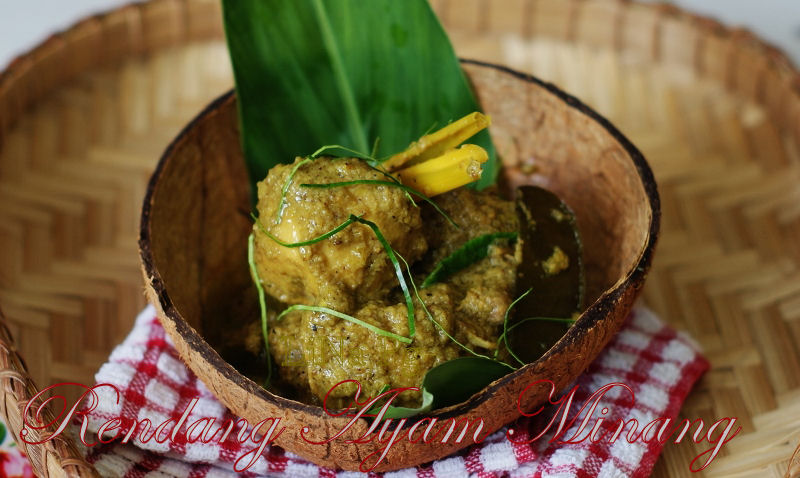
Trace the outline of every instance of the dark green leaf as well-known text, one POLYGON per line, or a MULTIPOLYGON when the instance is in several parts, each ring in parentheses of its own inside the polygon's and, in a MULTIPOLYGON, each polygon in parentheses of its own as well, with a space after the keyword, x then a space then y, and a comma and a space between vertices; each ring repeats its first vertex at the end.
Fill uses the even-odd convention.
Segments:
POLYGON ((276 317, 276 321, 280 320, 288 314, 296 310, 309 311, 323 313, 337 317, 363 327, 379 335, 399 341, 406 344, 412 344, 412 339, 395 334, 389 331, 384 330, 374 325, 344 313, 322 306, 313 306, 298 304, 288 307, 276 317))
MULTIPOLYGON (((422 404, 418 407, 414 408, 393 406, 389 406, 384 416, 384 418, 398 419, 411 417, 431 410, 434 398, 432 394, 424 388, 422 390, 422 404)), ((367 412, 376 415, 381 408, 383 406, 379 403, 367 412)))
MULTIPOLYGON (((464 401, 491 383, 514 370, 507 365, 491 359, 475 357, 462 357, 445 362, 434 367, 427 372, 424 378, 422 387, 423 399, 422 405, 417 408, 395 407, 390 405, 384 418, 405 418, 429 411, 453 405, 464 401)), ((369 411, 375 413, 381 408, 377 406, 369 411)))
MULTIPOLYGON (((265 176, 269 168, 279 163, 292 162, 296 156, 304 156, 325 144, 336 144, 368 154, 379 137, 376 156, 384 157, 403 150, 433 124, 444 124, 480 109, 446 35, 426 0, 314 0, 296 1, 274 0, 223 0, 224 22, 236 83, 243 148, 253 185, 265 176)), ((471 141, 487 149, 491 157, 477 186, 482 187, 493 183, 496 177, 495 156, 488 132, 482 131, 471 141)))
POLYGON ((432 410, 460 403, 484 388, 492 382, 513 371, 509 366, 490 359, 475 357, 460 357, 441 364, 428 371, 423 382, 423 388, 429 391, 433 396, 432 410))
POLYGON ((455 273, 473 264, 486 257, 488 253, 488 248, 495 240, 502 239, 514 239, 518 236, 516 232, 501 232, 482 235, 468 241, 454 252, 440 261, 422 283, 420 288, 424 288, 443 280, 455 273))

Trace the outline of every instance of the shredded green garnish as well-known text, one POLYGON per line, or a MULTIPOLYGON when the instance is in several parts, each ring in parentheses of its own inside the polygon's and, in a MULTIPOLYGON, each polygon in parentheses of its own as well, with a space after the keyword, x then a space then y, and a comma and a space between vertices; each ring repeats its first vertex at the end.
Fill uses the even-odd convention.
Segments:
POLYGON ((510 355, 520 363, 520 364, 525 365, 525 363, 521 360, 518 357, 509 346, 507 339, 508 325, 508 320, 510 313, 511 309, 520 301, 528 295, 533 289, 529 289, 521 295, 510 304, 505 313, 503 324, 503 331, 501 335, 498 339, 498 347, 496 348, 495 357, 499 351, 499 344, 501 339, 504 344, 510 355))
MULTIPOLYGON (((280 224, 282 220, 282 216, 286 206, 286 195, 295 175, 300 167, 318 158, 321 153, 327 150, 334 149, 340 149, 356 155, 356 159, 361 159, 370 168, 388 177, 393 181, 399 184, 399 180, 387 172, 375 166, 379 161, 373 157, 340 145, 327 145, 320 148, 311 155, 296 163, 282 186, 280 199, 275 218, 275 224, 280 224)), ((408 198, 415 207, 417 206, 407 191, 406 194, 408 198)))
POLYGON ((281 240, 266 230, 257 217, 251 215, 260 231, 275 242, 284 247, 293 248, 311 245, 320 242, 329 238, 356 222, 363 224, 370 227, 378 240, 381 244, 386 252, 389 259, 393 266, 401 288, 404 295, 408 313, 408 319, 409 335, 412 339, 415 334, 415 326, 414 305, 401 267, 393 249, 376 224, 370 221, 351 214, 348 219, 335 228, 313 239, 294 243, 288 243, 281 240))
MULTIPOLYGON (((328 150, 339 149, 354 155, 355 159, 361 160, 371 169, 385 176, 398 184, 402 184, 396 177, 377 166, 382 161, 375 157, 375 152, 379 142, 379 138, 375 139, 373 154, 369 155, 340 145, 327 145, 323 146, 306 158, 306 161, 318 159, 320 154, 328 150)), ((281 203, 282 204, 292 176, 295 174, 293 170, 282 192, 281 203)), ((418 207, 416 203, 407 190, 403 192, 414 207, 418 207)), ((336 159, 350 159, 345 157, 335 158, 336 159)))
POLYGON ((428 319, 437 327, 454 343, 467 352, 477 357, 496 361, 507 366, 513 370, 514 367, 504 362, 489 357, 476 352, 460 342, 447 332, 441 324, 435 319, 420 295, 417 287, 411 275, 410 267, 407 261, 403 257, 398 254, 399 259, 403 262, 405 266, 410 279, 411 284, 415 294, 423 309, 428 319))
MULTIPOLYGON (((373 153, 368 155, 340 145, 327 145, 320 148, 311 155, 310 158, 317 159, 322 152, 334 149, 340 149, 349 153, 354 154, 356 159, 360 159, 371 169, 385 176, 397 184, 402 184, 396 177, 378 166, 383 160, 377 159, 375 156, 375 152, 379 142, 379 138, 376 138, 374 145, 373 153)), ((408 191, 404 191, 405 195, 414 207, 418 207, 416 203, 411 196, 408 191)), ((335 158, 338 159, 348 159, 346 158, 335 158)))
POLYGON ((365 328, 379 335, 393 339, 408 344, 412 343, 412 338, 405 337, 385 330, 357 318, 326 307, 303 305, 292 305, 279 314, 276 320, 280 320, 289 313, 296 310, 300 310, 324 313, 349 321, 365 328))
POLYGON ((280 201, 276 213, 275 224, 280 224, 282 217, 283 211, 286 206, 286 195, 294 176, 300 167, 313 160, 309 158, 305 158, 294 166, 286 180, 282 188, 281 193, 280 201))
POLYGON ((405 299, 408 315, 409 336, 413 339, 415 335, 415 312, 412 298, 401 267, 393 249, 385 238, 376 224, 372 222, 350 214, 350 220, 366 225, 371 228, 379 241, 383 246, 393 266, 405 299))
POLYGON ((453 274, 473 264, 486 257, 488 253, 488 248, 496 239, 517 239, 518 232, 500 232, 496 233, 485 234, 469 240, 448 256, 438 262, 434 268, 421 284, 420 288, 425 288, 433 284, 444 280, 453 274))
POLYGON ((534 321, 546 321, 562 323, 572 325, 576 322, 576 319, 566 318, 542 317, 528 317, 516 323, 509 328, 508 329, 509 332, 518 326, 525 322, 534 321))
POLYGON ((300 185, 302 187, 320 189, 325 189, 363 184, 376 185, 380 185, 398 188, 406 192, 419 197, 428 203, 438 212, 451 224, 456 228, 460 228, 452 219, 449 215, 444 212, 438 205, 427 196, 412 188, 396 181, 392 182, 388 181, 362 179, 364 180, 357 180, 328 183, 304 183, 300 185))
POLYGON ((265 348, 267 365, 267 377, 264 384, 265 388, 270 383, 272 370, 271 361, 271 357, 269 349, 267 311, 265 293, 257 269, 254 258, 254 235, 252 232, 248 238, 248 262, 250 267, 251 277, 256 286, 259 298, 259 302, 261 315, 262 334, 265 348))
POLYGON ((508 343, 508 333, 510 332, 520 325, 527 322, 534 321, 547 321, 563 323, 570 325, 574 324, 576 319, 543 317, 530 317, 519 321, 510 327, 508 327, 508 320, 511 309, 521 300, 529 294, 533 289, 529 289, 512 302, 506 311, 503 326, 503 331, 497 342, 498 343, 498 347, 495 352, 495 356, 496 358, 499 351, 499 346, 501 341, 503 342, 510 355, 522 365, 527 365, 513 352, 508 343))
MULTIPOLYGON (((402 183, 393 175, 368 161, 363 162, 371 169, 383 175, 391 180, 392 182, 402 186, 402 183)), ((404 190, 404 194, 409 201, 414 207, 418 207, 417 203, 414 200, 408 190, 404 190)))
POLYGON ((528 317, 517 322, 502 333, 500 338, 498 338, 498 343, 503 340, 509 353, 518 361, 524 365, 525 365, 513 352, 507 343, 506 335, 515 329, 515 328, 524 323, 534 321, 546 321, 563 323, 569 325, 573 325, 576 321, 575 319, 543 317, 528 317))
POLYGON ((284 247, 291 248, 302 247, 318 243, 331 237, 344 229, 354 222, 353 218, 357 218, 357 216, 351 215, 348 219, 338 226, 330 231, 310 240, 293 243, 288 243, 281 240, 269 232, 263 225, 258 218, 251 214, 251 215, 260 231, 275 242, 284 247))
POLYGON ((541 317, 529 317, 521 320, 517 322, 507 329, 508 334, 509 333, 519 326, 527 322, 536 321, 544 321, 561 323, 569 325, 574 325, 577 319, 565 318, 541 317))
MULTIPOLYGON (((301 184, 301 187, 318 188, 329 188, 363 184, 385 185, 401 189, 414 207, 418 207, 412 196, 417 196, 427 202, 453 226, 459 228, 458 224, 433 201, 429 197, 414 189, 401 183, 396 177, 378 166, 381 160, 375 158, 374 154, 368 155, 341 145, 325 145, 295 165, 282 186, 280 200, 276 213, 275 224, 281 224, 283 212, 286 207, 286 196, 296 173, 300 167, 318 158, 323 152, 334 149, 339 149, 355 155, 355 159, 362 160, 371 169, 389 178, 391 182, 376 180, 359 180, 322 184, 301 184)), ((375 139, 376 148, 380 138, 375 139)), ((338 159, 349 159, 347 158, 334 158, 338 159)))
POLYGON ((341 145, 337 145, 326 145, 321 147, 309 156, 311 159, 317 159, 322 153, 330 150, 339 149, 355 155, 355 157, 361 159, 374 163, 372 164, 380 162, 375 158, 369 155, 341 145))

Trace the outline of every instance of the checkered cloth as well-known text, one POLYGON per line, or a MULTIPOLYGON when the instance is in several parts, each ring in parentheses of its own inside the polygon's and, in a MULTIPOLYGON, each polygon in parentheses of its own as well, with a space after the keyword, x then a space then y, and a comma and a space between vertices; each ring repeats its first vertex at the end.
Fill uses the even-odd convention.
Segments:
MULTIPOLYGON (((615 387, 601 398, 594 416, 607 409, 603 419, 610 425, 635 418, 642 426, 659 417, 676 417, 683 401, 694 383, 709 366, 695 344, 687 337, 671 329, 645 308, 637 307, 622 330, 576 382, 574 401, 576 411, 597 389, 614 382, 623 382, 635 393, 635 404, 623 387, 615 387)), ((519 444, 538 434, 546 423, 547 417, 523 418, 512 425, 514 442, 508 439, 505 428, 454 455, 426 465, 384 474, 386 478, 427 477, 534 477, 547 476, 570 477, 643 477, 649 475, 662 447, 657 440, 628 442, 623 436, 611 445, 605 439, 592 444, 589 439, 576 444, 549 443, 553 432, 528 444, 519 444)), ((111 355, 96 376, 97 382, 114 384, 120 392, 118 403, 110 387, 98 388, 99 404, 90 414, 89 430, 94 432, 105 422, 122 416, 123 423, 147 418, 157 425, 171 418, 177 421, 193 398, 198 400, 186 424, 205 418, 215 418, 219 424, 235 418, 181 361, 157 319, 153 308, 149 307, 140 314, 130 335, 111 355)), ((233 464, 238 457, 256 447, 252 442, 238 443, 235 428, 229 439, 220 445, 215 440, 207 444, 183 440, 141 443, 135 439, 124 445, 119 440, 87 449, 87 458, 104 476, 137 477, 206 477, 251 476, 306 477, 354 477, 362 474, 321 468, 275 446, 268 447, 255 464, 244 473, 234 473, 233 464)), ((560 439, 565 442, 579 428, 580 416, 560 439)), ((283 433, 298 433, 288 429, 283 433)))

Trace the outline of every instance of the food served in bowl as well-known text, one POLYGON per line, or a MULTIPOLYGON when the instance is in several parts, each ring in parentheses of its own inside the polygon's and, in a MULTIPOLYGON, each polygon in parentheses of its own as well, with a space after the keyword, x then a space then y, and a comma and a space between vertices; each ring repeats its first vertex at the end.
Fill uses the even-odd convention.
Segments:
MULTIPOLYGON (((547 399, 549 390, 527 387, 540 379, 552 380, 558 389, 570 383, 591 361, 623 323, 649 268, 658 230, 658 197, 650 170, 639 152, 608 122, 575 99, 531 77, 496 66, 469 62, 463 65, 487 114, 492 116, 492 134, 505 166, 499 190, 511 192, 523 185, 541 185, 556 193, 574 211, 583 244, 586 308, 561 339, 531 363, 503 376, 459 403, 421 415, 442 420, 482 419, 485 432, 496 430, 547 399)), ((322 408, 271 392, 241 373, 247 369, 249 357, 238 355, 225 341, 227 330, 245 328, 259 313, 245 252, 253 228, 246 174, 239 141, 235 98, 231 93, 211 105, 170 145, 151 181, 142 215, 141 253, 148 294, 176 348, 193 371, 232 412, 255 423, 267 417, 283 417, 288 432, 278 437, 277 444, 322 465, 357 470, 363 459, 382 445, 375 442, 346 443, 369 430, 369 421, 358 418, 345 435, 322 446, 304 442, 296 432, 307 426, 309 438, 321 442, 346 426, 350 418, 329 416, 322 408)), ((398 469, 445 456, 471 443, 468 439, 460 443, 396 443, 375 471, 398 469)), ((452 217, 458 223, 459 205, 452 217)))
MULTIPOLYGON (((274 308, 245 330, 244 340, 255 359, 266 345, 266 368, 275 362, 280 382, 291 385, 300 400, 333 408, 347 407, 355 398, 374 397, 389 389, 410 388, 399 396, 394 404, 421 407, 423 379, 428 371, 460 356, 475 356, 504 366, 507 373, 525 364, 507 347, 507 339, 521 322, 509 321, 523 249, 519 222, 530 228, 525 240, 539 243, 539 249, 549 251, 546 257, 526 257, 529 267, 548 277, 571 274, 580 277, 580 250, 571 213, 566 206, 546 210, 555 220, 530 217, 537 204, 523 205, 525 220, 518 220, 514 202, 500 197, 495 190, 478 191, 461 186, 478 179, 489 154, 479 146, 459 143, 489 124, 489 118, 476 112, 414 142, 409 149, 382 162, 373 158, 319 156, 299 157, 291 164, 275 166, 258 186, 258 206, 252 235, 253 276, 274 308), (552 223, 569 222, 570 239, 564 244, 545 244, 552 223)), ((569 324, 580 303, 573 303, 562 318, 538 318, 569 324)), ((537 301, 559 300, 537 290, 537 301)), ((459 380, 470 381, 474 378, 463 373, 459 380)), ((566 289, 555 295, 577 295, 566 289)))

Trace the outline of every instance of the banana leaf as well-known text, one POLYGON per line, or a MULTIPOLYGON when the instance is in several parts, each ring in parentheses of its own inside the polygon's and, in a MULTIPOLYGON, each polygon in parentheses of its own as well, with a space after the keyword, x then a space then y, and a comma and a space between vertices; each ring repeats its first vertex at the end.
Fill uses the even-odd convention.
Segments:
MULTIPOLYGON (((249 172, 254 200, 256 183, 265 177, 268 169, 277 164, 292 162, 296 156, 307 156, 323 145, 340 145, 380 159, 405 149, 409 143, 434 127, 440 127, 470 112, 480 110, 447 36, 426 0, 223 0, 224 25, 235 78, 243 149, 249 172)), ((495 153, 488 132, 483 131, 469 141, 487 148, 491 159, 484 166, 483 176, 475 185, 480 188, 494 183, 497 171, 495 153)))

